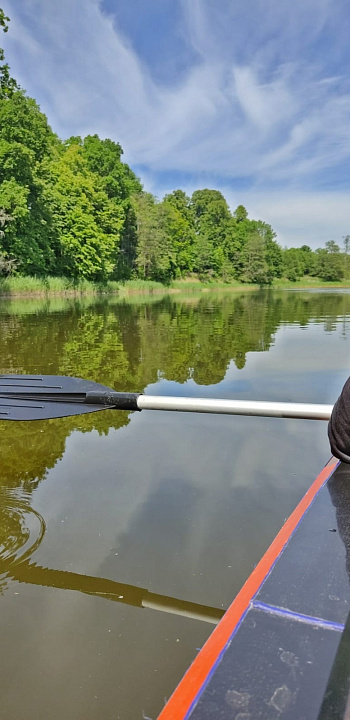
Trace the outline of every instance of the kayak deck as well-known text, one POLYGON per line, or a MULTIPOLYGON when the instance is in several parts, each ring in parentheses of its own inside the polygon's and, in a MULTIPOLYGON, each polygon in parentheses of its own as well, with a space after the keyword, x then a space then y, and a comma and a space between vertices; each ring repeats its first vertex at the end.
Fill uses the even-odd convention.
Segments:
POLYGON ((317 720, 332 667, 349 611, 350 593, 350 467, 334 461, 325 467, 290 517, 194 661, 160 715, 159 720, 303 720, 317 720))

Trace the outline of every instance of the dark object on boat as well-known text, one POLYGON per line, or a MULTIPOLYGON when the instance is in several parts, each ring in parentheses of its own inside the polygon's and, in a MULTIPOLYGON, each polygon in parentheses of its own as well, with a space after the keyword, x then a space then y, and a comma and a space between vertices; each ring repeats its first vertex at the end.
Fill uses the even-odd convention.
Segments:
POLYGON ((317 720, 349 720, 350 716, 350 613, 347 620, 341 639, 323 700, 320 713, 317 720))
POLYGON ((328 432, 331 449, 333 455, 346 463, 350 463, 350 377, 346 382, 339 397, 334 406, 328 427, 328 432))
POLYGON ((233 720, 349 720, 350 664, 350 629, 349 610, 350 604, 350 467, 333 461, 325 467, 287 521, 198 655, 161 713, 158 720, 233 720), (336 527, 339 532, 329 533, 329 527, 336 527))

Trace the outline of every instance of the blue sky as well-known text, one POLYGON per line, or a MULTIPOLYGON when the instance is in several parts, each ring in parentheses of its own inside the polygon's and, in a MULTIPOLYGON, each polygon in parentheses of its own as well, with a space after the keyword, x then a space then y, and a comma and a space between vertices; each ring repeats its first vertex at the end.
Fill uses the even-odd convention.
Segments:
POLYGON ((47 114, 52 127, 62 138, 93 133, 121 142, 125 159, 141 178, 146 189, 160 197, 179 186, 189 192, 207 186, 221 190, 233 208, 244 203, 250 216, 271 222, 281 244, 321 246, 330 238, 342 244, 342 237, 350 232, 349 171, 350 149, 350 11, 346 0, 195 0, 18 0, 2 0, 1 5, 11 18, 10 31, 1 39, 13 74, 47 114))

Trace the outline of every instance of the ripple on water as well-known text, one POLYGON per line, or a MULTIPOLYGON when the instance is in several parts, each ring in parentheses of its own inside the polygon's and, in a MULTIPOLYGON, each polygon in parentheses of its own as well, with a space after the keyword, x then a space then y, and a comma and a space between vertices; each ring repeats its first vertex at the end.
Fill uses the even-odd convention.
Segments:
POLYGON ((12 566, 28 559, 40 545, 46 528, 45 522, 42 516, 30 506, 30 494, 26 494, 23 490, 2 488, 0 491, 0 577, 8 572, 12 566))

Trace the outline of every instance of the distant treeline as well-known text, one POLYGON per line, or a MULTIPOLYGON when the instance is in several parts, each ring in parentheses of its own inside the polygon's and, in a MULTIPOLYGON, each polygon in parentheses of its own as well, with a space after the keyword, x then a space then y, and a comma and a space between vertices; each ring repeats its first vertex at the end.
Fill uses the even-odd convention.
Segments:
MULTIPOLYGON (((225 280, 236 279, 249 283, 270 284, 274 278, 285 277, 293 281, 306 274, 333 281, 349 275, 348 258, 350 238, 345 238, 344 253, 334 241, 328 242, 324 248, 313 251, 306 245, 301 248, 281 249, 270 225, 260 220, 249 219, 245 208, 240 204, 232 214, 223 195, 217 190, 196 190, 190 198, 181 190, 176 190, 159 201, 143 189, 140 181, 127 164, 122 162, 122 147, 117 143, 91 134, 85 138, 74 137, 62 142, 51 129, 46 118, 35 101, 27 96, 12 77, 0 48, 0 177, 0 276, 18 272, 24 275, 53 275, 96 280, 141 278, 165 282, 194 273, 204 279, 219 277, 225 280)), ((8 19, 0 8, 0 25, 6 33, 8 19)))

